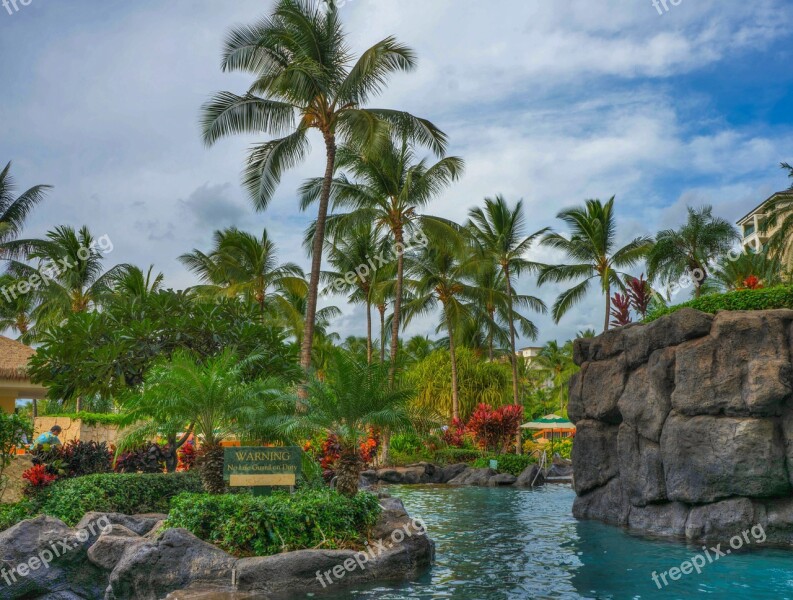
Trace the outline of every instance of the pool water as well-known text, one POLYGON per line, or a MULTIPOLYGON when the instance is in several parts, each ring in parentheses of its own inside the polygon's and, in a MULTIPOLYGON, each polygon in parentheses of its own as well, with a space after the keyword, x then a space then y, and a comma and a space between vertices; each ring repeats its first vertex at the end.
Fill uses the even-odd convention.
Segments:
MULTIPOLYGON (((693 571, 659 590, 651 577, 653 572, 663 573, 702 552, 702 547, 632 535, 621 529, 594 522, 578 522, 570 515, 574 493, 569 487, 552 485, 535 490, 496 488, 435 486, 392 486, 388 491, 402 499, 409 513, 424 519, 436 544, 436 562, 432 569, 414 581, 343 591, 323 598, 386 599, 452 599, 473 600, 541 598, 675 599, 682 598, 793 599, 793 550, 765 549, 731 554, 706 565, 700 575, 693 571)), ((756 549, 760 546, 751 538, 756 549)))

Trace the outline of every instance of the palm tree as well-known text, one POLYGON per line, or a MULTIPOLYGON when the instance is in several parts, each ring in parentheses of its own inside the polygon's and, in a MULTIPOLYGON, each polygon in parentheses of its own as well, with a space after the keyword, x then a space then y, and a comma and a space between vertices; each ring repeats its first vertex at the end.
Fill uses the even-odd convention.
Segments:
POLYGON ((565 405, 565 394, 567 390, 567 383, 572 375, 578 370, 573 360, 573 355, 572 342, 568 341, 564 345, 560 346, 557 341, 553 340, 545 344, 539 353, 536 359, 536 365, 538 366, 553 379, 555 391, 559 394, 559 402, 560 410, 563 414, 565 405))
POLYGON ((353 228, 340 230, 327 239, 326 250, 329 262, 335 270, 323 272, 323 277, 328 285, 325 293, 347 293, 349 302, 365 305, 367 327, 366 342, 366 351, 367 361, 371 364, 373 357, 372 326, 372 305, 375 299, 378 266, 374 258, 386 251, 383 241, 372 224, 368 223, 353 228))
POLYGON ((6 247, 16 254, 25 249, 29 261, 36 263, 36 267, 17 261, 11 261, 9 271, 19 277, 38 282, 36 287, 40 300, 34 314, 37 331, 57 326, 72 313, 86 312, 98 306, 111 292, 113 283, 132 267, 123 263, 105 271, 102 263, 103 259, 99 241, 85 226, 78 231, 68 226, 60 226, 46 234, 46 239, 18 240, 6 243, 6 247))
MULTIPOLYGON (((349 171, 356 178, 353 182, 344 175, 337 176, 332 185, 334 208, 350 208, 350 213, 336 215, 327 222, 331 231, 352 228, 362 223, 374 223, 378 230, 388 230, 396 259, 396 278, 393 293, 393 305, 390 356, 391 363, 390 382, 394 381, 396 369, 403 297, 405 245, 422 237, 423 232, 446 228, 449 234, 453 233, 454 225, 440 218, 419 214, 444 188, 461 176, 465 164, 460 157, 446 157, 430 165, 426 159, 417 159, 414 147, 406 141, 396 142, 392 139, 380 145, 375 153, 347 146, 339 149, 338 167, 349 171)), ((319 198, 324 184, 324 180, 314 179, 306 182, 302 189, 302 205, 307 206, 319 198)))
POLYGON ((164 276, 161 272, 154 274, 154 266, 150 265, 148 269, 145 273, 139 267, 130 265, 122 267, 110 283, 112 290, 114 296, 122 297, 125 299, 137 299, 143 301, 152 295, 157 293, 163 289, 164 276))
POLYGON ((445 329, 448 336, 451 365, 452 387, 452 419, 459 419, 459 388, 455 344, 455 330, 465 319, 469 319, 473 316, 472 302, 481 301, 481 294, 477 288, 469 283, 476 266, 475 260, 470 253, 470 248, 466 246, 461 247, 453 242, 445 239, 433 239, 431 244, 410 261, 408 268, 410 278, 407 282, 413 296, 405 305, 405 326, 418 315, 426 314, 440 305, 442 309, 442 318, 437 330, 445 329))
POLYGON ((538 279, 539 285, 577 280, 581 280, 575 286, 559 295, 552 309, 553 320, 558 323, 562 316, 584 298, 593 279, 599 279, 601 290, 606 299, 604 331, 609 330, 611 286, 624 287, 620 277, 626 275, 622 270, 634 266, 645 256, 652 246, 652 239, 646 236, 638 237, 616 251, 616 222, 613 208, 614 196, 604 204, 598 199, 587 200, 584 206, 561 211, 557 216, 569 226, 571 234, 569 239, 557 233, 549 233, 540 241, 545 246, 563 251, 574 264, 542 265, 538 279))
POLYGON ((182 350, 176 351, 171 359, 151 368, 140 391, 132 394, 123 401, 128 423, 137 423, 122 437, 122 446, 140 440, 151 439, 164 431, 173 441, 186 430, 192 431, 201 442, 199 466, 204 487, 208 493, 222 493, 225 487, 223 476, 223 450, 221 442, 233 434, 242 434, 268 415, 262 411, 269 398, 280 394, 280 383, 274 380, 245 382, 243 374, 246 366, 261 357, 249 356, 242 360, 228 349, 216 356, 209 358, 204 365, 191 353, 182 350))
MULTIPOLYGON (((767 231, 774 230, 768 242, 767 248, 770 253, 780 259, 784 264, 785 268, 789 270, 793 248, 793 182, 787 192, 776 194, 768 204, 766 217, 760 224, 761 229, 767 231)), ((783 162, 781 168, 788 171, 789 176, 793 181, 793 166, 783 162)))
POLYGON ((191 271, 197 275, 204 284, 195 288, 196 293, 212 296, 241 297, 257 305, 262 316, 264 315, 268 296, 271 292, 280 293, 289 282, 303 281, 304 277, 302 269, 294 263, 279 264, 275 245, 264 228, 260 238, 233 227, 214 232, 214 246, 208 255, 197 249, 178 258, 191 271))
POLYGON ((351 497, 357 495, 360 473, 364 469, 360 453, 360 443, 366 439, 369 429, 373 427, 399 432, 412 430, 415 417, 409 407, 413 396, 412 391, 399 385, 393 386, 388 384, 388 366, 379 364, 368 364, 343 351, 337 350, 332 356, 330 368, 325 381, 312 378, 307 385, 307 398, 303 400, 295 396, 285 396, 286 402, 281 411, 281 416, 272 418, 260 424, 265 433, 275 432, 278 438, 293 440, 304 440, 317 435, 328 434, 335 436, 341 448, 339 461, 336 466, 337 478, 336 488, 341 493, 351 497), (295 410, 300 406, 305 406, 305 410, 295 410))
POLYGON ((734 242, 739 241, 740 237, 735 227, 729 222, 721 218, 712 216, 712 206, 705 206, 697 209, 688 206, 688 221, 677 230, 670 229, 661 231, 657 234, 655 245, 647 255, 648 277, 651 281, 657 279, 669 286, 688 274, 695 287, 695 297, 699 297, 702 291, 701 287, 709 275, 710 263, 730 250, 734 242))
POLYGON ((19 293, 20 284, 27 283, 25 279, 17 278, 10 274, 2 274, 0 278, 0 331, 10 329, 18 333, 22 341, 26 341, 34 320, 34 311, 38 301, 38 297, 35 290, 25 293, 19 293))
POLYGON ((711 271, 711 276, 702 287, 703 293, 708 293, 711 287, 715 287, 714 291, 732 291, 746 287, 748 278, 755 277, 759 285, 770 287, 781 284, 783 280, 783 275, 779 258, 769 256, 768 252, 755 253, 749 252, 740 254, 735 258, 729 254, 721 257, 711 271), (708 286, 708 282, 712 282, 712 286, 708 286))
MULTIPOLYGON (((486 198, 484 210, 478 207, 472 209, 469 213, 470 220, 469 225, 486 261, 492 261, 498 265, 503 275, 507 304, 506 317, 509 333, 510 360, 513 380, 513 402, 520 405, 515 337, 515 316, 512 275, 517 276, 536 265, 528 261, 525 257, 531 246, 536 239, 547 232, 547 227, 527 236, 522 200, 518 201, 514 208, 510 208, 503 196, 497 195, 494 199, 486 198)), ((530 296, 524 296, 526 302, 539 312, 546 312, 547 308, 541 300, 530 296)))
POLYGON ((267 134, 276 138, 251 148, 243 181, 257 210, 264 210, 269 203, 284 171, 293 167, 305 158, 309 151, 308 132, 313 129, 322 134, 326 153, 326 164, 319 204, 300 365, 308 372, 310 365, 325 227, 338 143, 376 144, 391 127, 443 154, 446 144, 446 136, 429 122, 400 111, 362 108, 373 95, 381 91, 392 72, 411 70, 416 63, 413 52, 389 36, 370 48, 353 64, 335 2, 315 0, 277 0, 271 15, 252 25, 238 26, 229 31, 223 52, 223 71, 240 71, 252 74, 256 79, 243 95, 221 91, 204 105, 202 122, 204 142, 210 146, 220 138, 235 134, 267 134))
POLYGON ((21 232, 25 219, 33 208, 46 197, 46 192, 53 186, 45 185, 38 185, 31 188, 20 195, 15 197, 16 186, 13 178, 10 173, 12 163, 8 162, 4 169, 0 173, 0 245, 15 238, 21 232))

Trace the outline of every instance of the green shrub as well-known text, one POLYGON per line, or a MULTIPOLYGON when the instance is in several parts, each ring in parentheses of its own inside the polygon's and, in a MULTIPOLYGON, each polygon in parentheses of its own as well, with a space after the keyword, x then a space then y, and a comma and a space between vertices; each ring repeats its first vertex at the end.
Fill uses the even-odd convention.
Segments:
POLYGON ((415 454, 426 448, 426 445, 420 436, 414 433, 394 434, 391 439, 390 446, 391 451, 393 451, 408 454, 412 453, 415 454))
POLYGON ((4 531, 21 521, 30 518, 34 515, 34 506, 27 500, 23 500, 19 502, 8 504, 0 504, 0 531, 4 531))
POLYGON ((745 310, 762 310, 786 308, 793 308, 793 286, 778 286, 776 287, 753 290, 742 290, 719 294, 711 294, 679 304, 658 309, 649 314, 644 322, 650 322, 664 316, 672 313, 684 307, 688 307, 708 313, 715 313, 720 310, 738 311, 745 310))
POLYGON ((112 413, 91 413, 82 411, 75 413, 63 413, 47 415, 47 417, 69 418, 73 420, 81 419, 84 424, 91 426, 100 425, 114 425, 119 426, 126 417, 124 414, 112 413))
POLYGON ((202 486, 199 477, 194 473, 150 474, 91 474, 84 477, 59 480, 53 484, 36 499, 37 511, 60 519, 72 527, 88 512, 94 511, 133 514, 153 512, 168 512, 171 500, 180 493, 202 491, 202 486))
POLYGON ((236 556, 264 556, 299 549, 320 547, 328 549, 343 548, 359 548, 379 515, 380 509, 377 498, 373 494, 361 493, 350 499, 326 488, 321 490, 300 490, 292 495, 280 491, 270 496, 255 496, 247 494, 182 494, 173 500, 167 526, 172 527, 184 527, 198 537, 236 556))
POLYGON ((498 462, 497 471, 500 473, 508 473, 516 477, 520 475, 528 466, 536 461, 535 457, 527 455, 502 454, 500 455, 489 455, 478 459, 472 464, 476 468, 480 468, 489 467, 489 460, 495 460, 498 462))
POLYGON ((434 454, 434 461, 443 464, 451 464, 472 462, 482 457, 483 453, 479 449, 461 448, 447 448, 436 451, 434 454))

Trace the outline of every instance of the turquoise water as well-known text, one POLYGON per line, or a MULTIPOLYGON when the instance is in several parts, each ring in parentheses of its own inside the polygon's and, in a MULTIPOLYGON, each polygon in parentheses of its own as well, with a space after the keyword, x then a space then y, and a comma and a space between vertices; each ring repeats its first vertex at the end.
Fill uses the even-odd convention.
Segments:
POLYGON ((693 572, 659 590, 651 578, 653 571, 661 573, 690 559, 702 547, 634 536, 620 529, 593 522, 578 522, 570 516, 574 494, 569 487, 550 486, 537 490, 494 488, 427 486, 392 486, 389 491, 403 500, 409 512, 424 519, 437 546, 436 565, 418 580, 343 592, 332 599, 452 599, 471 600, 542 598, 673 599, 685 598, 738 599, 793 599, 793 551, 766 549, 726 556, 704 567, 699 575, 693 572))

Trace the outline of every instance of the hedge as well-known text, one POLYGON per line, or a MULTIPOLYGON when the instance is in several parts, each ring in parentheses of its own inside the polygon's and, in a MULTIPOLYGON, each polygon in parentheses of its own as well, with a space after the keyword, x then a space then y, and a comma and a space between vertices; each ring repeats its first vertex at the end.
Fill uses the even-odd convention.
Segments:
POLYGON ((360 548, 381 509, 376 497, 368 493, 359 493, 353 498, 348 498, 326 488, 298 490, 294 495, 279 492, 269 496, 255 496, 248 494, 182 494, 173 500, 167 526, 185 528, 198 537, 236 556, 265 556, 298 549, 313 548, 333 549, 342 548, 360 548))
POLYGON ((195 472, 164 474, 98 474, 59 480, 41 492, 36 500, 37 512, 49 515, 60 519, 71 526, 79 522, 86 513, 91 511, 108 512, 118 512, 130 515, 153 512, 168 513, 172 499, 183 492, 200 492, 202 488, 200 479, 195 472))
POLYGON ((689 307, 707 313, 715 313, 720 310, 739 311, 762 310, 786 308, 793 308, 793 286, 778 286, 776 287, 753 290, 742 290, 719 294, 711 294, 679 304, 654 310, 644 321, 649 322, 672 313, 684 307, 689 307))
POLYGON ((104 425, 111 425, 120 426, 123 421, 127 416, 123 414, 113 413, 93 413, 80 411, 76 413, 67 413, 40 415, 40 416, 50 418, 68 418, 74 420, 82 420, 85 425, 94 426, 99 424, 104 425))
POLYGON ((445 448, 435 452, 434 457, 435 461, 442 464, 450 464, 472 462, 482 457, 483 455, 482 451, 476 449, 466 448, 445 448))
POLYGON ((3 531, 24 520, 33 516, 34 512, 34 507, 29 500, 24 500, 14 503, 6 503, 0 504, 0 531, 3 531))
POLYGON ((503 454, 501 455, 491 455, 477 459, 473 464, 473 467, 478 468, 489 467, 489 460, 495 460, 498 462, 497 471, 500 473, 508 473, 516 477, 520 475, 529 465, 537 461, 533 456, 525 455, 503 454))

